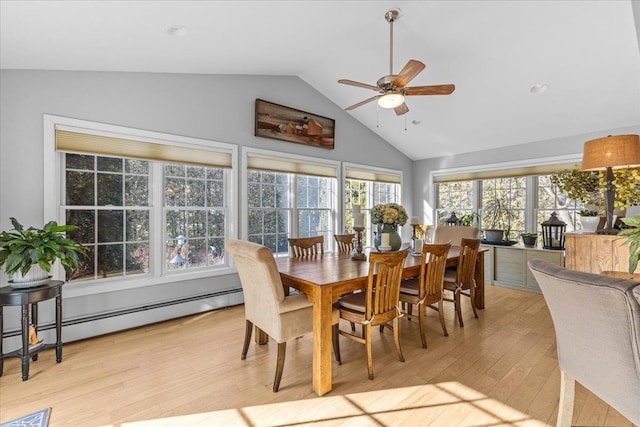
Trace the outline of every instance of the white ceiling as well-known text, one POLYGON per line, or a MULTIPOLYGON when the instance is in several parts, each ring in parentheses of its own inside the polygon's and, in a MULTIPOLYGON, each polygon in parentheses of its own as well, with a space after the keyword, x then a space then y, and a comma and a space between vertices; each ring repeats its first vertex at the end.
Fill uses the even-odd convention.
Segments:
POLYGON ((378 110, 374 101, 350 112, 352 116, 414 160, 525 143, 640 124, 640 51, 631 0, 576 1, 109 1, 0 1, 0 68, 9 69, 88 70, 216 74, 291 75, 300 77, 343 109, 376 94, 371 90, 337 84, 341 77, 374 85, 389 69, 389 25, 383 17, 387 9, 401 8, 403 15, 394 25, 394 73, 410 59, 420 60, 428 66, 409 86, 455 83, 456 89, 451 96, 416 96, 406 99, 411 112, 398 118, 391 110, 378 110), (188 30, 184 37, 169 37, 165 30, 179 24, 188 30), (535 83, 548 84, 548 91, 535 95, 528 90, 535 83))

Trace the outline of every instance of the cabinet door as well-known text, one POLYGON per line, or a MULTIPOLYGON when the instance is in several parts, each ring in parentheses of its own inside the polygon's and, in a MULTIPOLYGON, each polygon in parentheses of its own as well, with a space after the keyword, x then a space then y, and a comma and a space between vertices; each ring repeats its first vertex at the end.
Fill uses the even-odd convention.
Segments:
POLYGON ((546 251, 540 250, 526 250, 526 261, 525 265, 526 273, 526 286, 539 292, 541 291, 536 281, 527 264, 529 260, 534 259, 541 259, 563 267, 564 256, 562 251, 556 251, 550 250, 546 251))
POLYGON ((504 248, 496 247, 494 251, 494 262, 495 280, 504 283, 523 286, 524 284, 524 275, 523 277, 524 261, 523 250, 516 248, 504 248))

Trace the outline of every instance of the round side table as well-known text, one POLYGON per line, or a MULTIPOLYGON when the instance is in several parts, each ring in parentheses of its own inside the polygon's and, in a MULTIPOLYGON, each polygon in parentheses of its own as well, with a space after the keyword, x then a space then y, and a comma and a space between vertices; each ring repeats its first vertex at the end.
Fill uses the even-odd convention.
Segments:
POLYGON ((22 381, 28 380, 29 374, 29 360, 37 361, 39 351, 56 347, 56 362, 60 363, 62 359, 62 289, 63 281, 57 280, 48 280, 41 285, 28 288, 14 288, 10 286, 0 287, 0 376, 3 375, 4 359, 10 357, 19 357, 22 361, 22 381), (33 325, 36 331, 38 327, 38 303, 52 298, 56 298, 56 344, 43 344, 45 345, 29 350, 29 322, 33 325), (3 322, 3 306, 22 306, 21 326, 22 348, 5 354, 2 348, 3 322), (31 310, 31 316, 28 315, 31 310))

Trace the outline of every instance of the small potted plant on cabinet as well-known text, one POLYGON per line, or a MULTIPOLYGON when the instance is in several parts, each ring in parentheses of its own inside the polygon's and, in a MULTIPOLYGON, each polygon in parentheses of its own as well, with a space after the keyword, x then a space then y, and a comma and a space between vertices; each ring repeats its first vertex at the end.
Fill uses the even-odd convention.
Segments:
POLYGON ((483 225, 488 225, 484 230, 485 239, 490 242, 499 242, 505 240, 509 240, 512 226, 512 222, 516 220, 517 216, 508 206, 507 200, 500 198, 496 198, 489 201, 482 209, 482 219, 483 225))
POLYGON ((86 256, 86 248, 66 237, 65 233, 77 229, 75 225, 59 225, 54 221, 47 222, 42 229, 31 227, 25 229, 15 218, 10 218, 14 229, 9 231, 1 231, 0 236, 0 265, 8 276, 13 277, 11 285, 15 287, 26 287, 38 285, 42 280, 46 280, 53 264, 56 260, 60 260, 61 265, 67 269, 76 268, 79 264, 79 256, 86 256))
POLYGON ((525 247, 535 247, 538 235, 537 233, 522 233, 521 236, 525 247))
POLYGON ((582 224, 582 232, 594 232, 597 230, 600 220, 599 214, 597 210, 584 209, 579 211, 581 226, 582 224))

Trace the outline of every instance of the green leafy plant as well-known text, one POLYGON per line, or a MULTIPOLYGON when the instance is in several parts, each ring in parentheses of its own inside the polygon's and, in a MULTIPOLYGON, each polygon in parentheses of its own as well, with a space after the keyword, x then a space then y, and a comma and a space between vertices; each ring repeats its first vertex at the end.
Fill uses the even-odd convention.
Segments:
MULTIPOLYGON (((606 185, 605 172, 589 171, 580 171, 578 164, 572 169, 562 171, 551 176, 551 183, 557 186, 560 191, 565 193, 571 199, 584 203, 600 206, 604 206, 604 194, 606 191, 606 185)), ((615 188, 614 208, 624 209, 640 202, 640 168, 623 168, 614 170, 614 179, 613 183, 615 188)))
POLYGON ((595 217, 599 215, 599 212, 596 210, 591 210, 585 209, 587 210, 580 210, 579 212, 580 216, 585 217, 595 217))
POLYGON ((458 219, 458 225, 463 226, 473 226, 475 220, 476 221, 480 222, 480 215, 476 212, 473 212, 464 214, 458 219))
POLYGON ((629 245, 629 252, 628 269, 629 273, 633 274, 637 267, 640 257, 640 215, 628 218, 619 218, 623 223, 631 228, 624 229, 618 233, 618 236, 626 237, 627 239, 624 243, 629 245))
POLYGON ((54 221, 50 221, 41 229, 30 227, 26 229, 14 218, 10 218, 14 229, 9 231, 1 231, 0 236, 0 267, 4 266, 6 274, 11 275, 19 270, 24 275, 30 270, 32 265, 36 264, 49 273, 52 265, 58 258, 66 269, 76 268, 79 264, 79 256, 86 256, 86 248, 66 237, 65 233, 77 229, 75 225, 59 225, 54 221))

